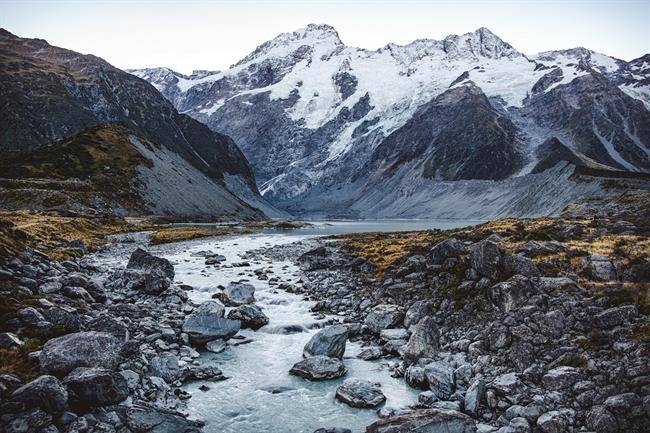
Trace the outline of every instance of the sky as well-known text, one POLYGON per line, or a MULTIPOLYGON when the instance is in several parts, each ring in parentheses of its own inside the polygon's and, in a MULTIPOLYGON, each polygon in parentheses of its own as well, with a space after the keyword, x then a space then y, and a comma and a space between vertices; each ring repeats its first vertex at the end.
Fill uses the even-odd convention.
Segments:
POLYGON ((45 39, 52 44, 84 53, 98 55, 121 69, 166 66, 185 74, 197 69, 222 70, 239 61, 259 45, 283 32, 293 31, 310 23, 325 23, 335 27, 345 45, 371 49, 381 48, 390 42, 404 44, 420 38, 442 39, 449 34, 463 34, 484 26, 525 54, 581 46, 625 60, 630 60, 650 52, 650 0, 586 1, 573 0, 519 1, 506 0, 494 1, 416 1, 317 0, 311 1, 159 0, 155 1, 95 0, 58 1, 52 0, 0 0, 0 26, 19 36, 45 39))

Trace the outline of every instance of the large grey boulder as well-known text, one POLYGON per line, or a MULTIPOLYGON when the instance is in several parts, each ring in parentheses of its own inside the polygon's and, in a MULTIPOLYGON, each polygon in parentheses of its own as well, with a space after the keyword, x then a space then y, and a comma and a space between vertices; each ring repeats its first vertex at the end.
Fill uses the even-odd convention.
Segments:
POLYGON ((592 254, 582 260, 582 264, 588 276, 594 280, 605 281, 616 280, 617 276, 616 269, 614 265, 607 256, 599 254, 592 254))
POLYGON ((416 365, 412 365, 406 369, 404 377, 408 385, 414 388, 425 390, 429 390, 429 386, 427 378, 424 372, 424 368, 416 365))
POLYGON ((141 248, 137 248, 132 254, 127 265, 127 269, 135 269, 145 271, 152 271, 156 270, 162 272, 163 275, 173 281, 175 274, 173 265, 166 259, 154 256, 141 248))
POLYGON ((424 369, 424 373, 427 379, 431 391, 441 400, 445 400, 449 399, 454 390, 454 369, 447 363, 439 361, 435 361, 426 365, 424 369))
POLYGON ((181 416, 149 409, 134 408, 126 411, 125 422, 130 431, 137 433, 201 433, 200 423, 193 421, 181 416))
POLYGON ((431 302, 426 300, 422 300, 414 302, 407 310, 403 322, 404 326, 408 328, 420 322, 420 320, 429 314, 431 310, 431 302))
POLYGON ((492 304, 504 312, 508 312, 525 304, 530 297, 535 293, 535 287, 529 279, 520 275, 515 275, 507 280, 494 285, 488 290, 488 296, 492 304))
POLYGON ((255 287, 251 284, 235 282, 231 282, 223 291, 215 296, 227 306, 240 306, 246 304, 252 304, 255 300, 254 295, 255 287))
POLYGON ((504 273, 509 276, 519 274, 531 278, 541 276, 541 273, 537 267, 531 259, 519 254, 514 254, 504 253, 501 259, 501 266, 504 273))
POLYGON ((486 239, 476 243, 470 246, 470 266, 481 276, 493 279, 498 275, 500 269, 500 265, 503 249, 499 244, 486 239))
POLYGON ((538 428, 544 433, 565 433, 573 422, 576 413, 570 409, 561 409, 544 413, 536 421, 538 428))
POLYGON ((125 400, 128 396, 128 385, 126 380, 122 374, 103 368, 91 368, 81 367, 76 369, 64 378, 63 382, 67 387, 69 391, 71 404, 75 407, 84 409, 115 404, 125 400))
POLYGON ((338 400, 343 402, 352 407, 361 408, 371 408, 377 406, 385 401, 386 399, 378 383, 374 383, 364 380, 353 378, 345 380, 337 389, 335 396, 338 400))
POLYGON ((114 369, 120 361, 120 352, 124 344, 113 335, 101 332, 90 331, 74 333, 52 339, 45 344, 39 356, 40 367, 42 372, 59 376, 64 376, 78 367, 100 367, 114 369))
POLYGON ((333 325, 319 331, 314 335, 311 338, 305 346, 303 352, 303 356, 306 357, 321 355, 334 358, 342 358, 345 351, 346 343, 348 336, 348 327, 344 325, 333 325))
POLYGON ((464 398, 464 406, 465 412, 475 416, 478 414, 478 410, 485 398, 485 394, 486 388, 485 383, 482 378, 478 378, 472 383, 466 392, 464 398))
POLYGON ((264 326, 269 323, 269 319, 257 305, 243 305, 230 311, 227 316, 230 320, 239 320, 241 323, 241 328, 248 328, 256 330, 264 326))
POLYGON ((180 368, 178 358, 172 353, 165 352, 156 356, 151 360, 149 368, 149 373, 153 376, 159 377, 170 383, 178 379, 180 375, 180 368))
POLYGON ((231 337, 239 331, 240 327, 240 321, 224 318, 225 309, 223 305, 216 301, 210 300, 203 303, 198 307, 191 314, 186 317, 182 328, 183 332, 187 333, 192 341, 197 344, 201 345, 216 339, 226 339, 231 337))
POLYGON ((452 237, 444 240, 435 245, 430 251, 431 262, 435 265, 442 265, 446 259, 460 256, 466 252, 466 248, 462 241, 452 237))
POLYGON ((476 433, 477 429, 476 424, 471 417, 454 410, 435 408, 414 411, 409 413, 379 420, 367 427, 366 433, 411 433, 415 432, 420 433, 476 433))
POLYGON ((61 382, 56 377, 48 375, 43 375, 28 383, 16 389, 11 396, 11 400, 23 403, 27 408, 39 408, 48 413, 55 414, 59 414, 68 409, 68 392, 61 382))
POLYGON ((440 334, 437 325, 432 317, 424 317, 415 327, 404 349, 403 357, 406 364, 409 365, 414 363, 421 358, 433 358, 438 351, 440 334))
POLYGON ((603 406, 594 406, 588 413, 586 419, 586 425, 588 429, 598 433, 615 433, 619 431, 618 423, 616 417, 608 410, 603 406))
POLYGON ((393 328, 401 324, 404 318, 404 313, 399 306, 390 304, 381 304, 372 308, 366 317, 364 323, 373 333, 379 334, 384 329, 393 328))
POLYGON ((171 285, 172 280, 166 276, 165 272, 160 269, 153 269, 145 273, 144 280, 144 285, 143 289, 145 293, 152 295, 158 295, 168 289, 171 285))
POLYGON ((290 374, 304 378, 313 381, 333 379, 341 377, 347 373, 347 370, 339 358, 332 358, 325 356, 311 356, 295 364, 294 365, 289 372, 290 374))
POLYGON ((568 366, 561 366, 548 371, 542 378, 542 383, 546 389, 556 391, 572 387, 577 382, 582 379, 582 373, 576 368, 568 366))

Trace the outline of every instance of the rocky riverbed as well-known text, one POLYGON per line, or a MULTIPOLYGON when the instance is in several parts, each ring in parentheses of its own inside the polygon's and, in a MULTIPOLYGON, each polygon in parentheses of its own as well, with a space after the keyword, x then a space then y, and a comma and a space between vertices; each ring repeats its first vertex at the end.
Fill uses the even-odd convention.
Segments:
POLYGON ((194 431, 387 432, 643 432, 650 412, 648 220, 648 199, 644 196, 625 196, 615 202, 575 205, 557 218, 497 221, 469 228, 324 237, 298 236, 275 242, 263 235, 214 241, 204 240, 168 246, 163 250, 144 248, 137 239, 80 259, 57 262, 32 247, 4 261, 0 275, 3 290, 0 388, 2 429, 9 432, 190 432, 194 431))

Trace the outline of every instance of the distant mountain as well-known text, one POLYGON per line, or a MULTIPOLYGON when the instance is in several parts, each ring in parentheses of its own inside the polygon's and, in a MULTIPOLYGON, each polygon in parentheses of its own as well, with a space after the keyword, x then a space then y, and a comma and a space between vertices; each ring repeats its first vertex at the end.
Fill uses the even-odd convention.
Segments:
MULTIPOLYGON (((188 116, 181 114, 149 83, 112 66, 100 58, 52 46, 43 40, 20 38, 0 28, 0 98, 3 102, 0 120, 0 149, 26 150, 19 158, 39 158, 40 152, 46 152, 42 164, 48 164, 48 158, 55 157, 59 146, 69 146, 81 139, 89 141, 83 144, 89 156, 95 156, 89 149, 102 142, 102 163, 113 166, 106 158, 120 159, 119 151, 134 152, 149 162, 131 168, 131 174, 149 165, 159 168, 166 163, 179 168, 166 179, 159 176, 160 196, 140 189, 144 186, 155 187, 142 179, 135 190, 140 192, 146 209, 152 212, 187 216, 244 218, 263 217, 260 206, 273 213, 272 208, 260 197, 246 159, 230 137, 215 132, 188 116), (200 182, 210 195, 218 190, 223 201, 202 195, 200 188, 194 188, 175 209, 165 202, 175 195, 165 196, 164 189, 173 190, 176 186, 171 184, 183 170, 201 177, 212 185, 200 182), (117 140, 112 149, 106 140, 97 138, 100 131, 103 137, 112 136, 117 140), (153 149, 159 154, 146 156, 148 149, 153 149), (166 161, 154 162, 165 154, 166 161), (119 124, 123 126, 115 129, 111 125, 119 124), (134 143, 141 143, 149 143, 143 147, 134 143)), ((67 176, 83 178, 88 168, 82 164, 95 162, 81 158, 77 167, 68 166, 67 176)), ((39 176, 48 174, 44 169, 39 176)))
MULTIPOLYGON (((627 62, 581 48, 526 56, 485 28, 462 35, 451 35, 442 40, 418 40, 404 46, 391 44, 374 51, 345 46, 332 26, 313 24, 294 32, 284 33, 262 45, 226 71, 187 76, 162 68, 129 71, 155 85, 179 110, 233 137, 249 160, 263 195, 277 204, 295 212, 364 216, 370 211, 362 206, 364 195, 381 185, 388 195, 400 185, 398 173, 408 171, 425 190, 437 190, 443 181, 500 180, 527 176, 539 162, 548 159, 540 146, 549 139, 558 138, 566 147, 612 170, 643 172, 650 171, 650 89, 648 56, 627 62)), ((450 184, 445 187, 450 193, 461 184, 450 184)))

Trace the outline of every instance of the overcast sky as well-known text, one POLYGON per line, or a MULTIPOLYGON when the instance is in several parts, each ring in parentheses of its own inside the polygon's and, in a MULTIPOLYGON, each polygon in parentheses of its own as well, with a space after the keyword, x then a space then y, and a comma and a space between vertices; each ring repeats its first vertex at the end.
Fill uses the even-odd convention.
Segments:
POLYGON ((100 56, 120 68, 167 66, 185 73, 198 69, 224 69, 236 62, 260 44, 282 32, 292 31, 311 23, 326 23, 334 26, 345 44, 374 50, 391 42, 403 44, 419 38, 441 39, 450 34, 461 34, 485 26, 520 51, 531 54, 541 51, 581 46, 626 60, 630 60, 650 52, 650 0, 588 1, 509 1, 363 1, 322 0, 318 1, 213 1, 206 0, 170 1, 112 1, 90 0, 66 1, 0 0, 0 26, 20 36, 42 38, 55 45, 100 56))

